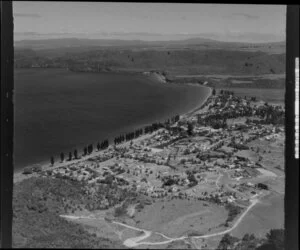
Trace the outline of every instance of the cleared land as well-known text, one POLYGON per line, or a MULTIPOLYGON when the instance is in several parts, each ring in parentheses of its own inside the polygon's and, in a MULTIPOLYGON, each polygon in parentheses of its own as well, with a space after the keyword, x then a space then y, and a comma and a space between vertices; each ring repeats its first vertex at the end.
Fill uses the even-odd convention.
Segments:
POLYGON ((269 232, 270 228, 275 229, 284 228, 284 195, 279 195, 274 194, 265 197, 251 210, 240 224, 236 229, 232 231, 232 235, 238 237, 243 237, 246 233, 250 234, 254 234, 258 237, 264 237, 268 231, 269 232))
POLYGON ((204 234, 216 227, 220 224, 224 223, 224 219, 227 215, 227 211, 223 208, 210 204, 207 206, 203 206, 208 202, 188 200, 181 200, 164 201, 159 201, 149 206, 147 206, 140 212, 136 213, 135 220, 140 222, 138 226, 145 229, 162 233, 172 238, 188 234, 190 229, 200 234, 204 234))

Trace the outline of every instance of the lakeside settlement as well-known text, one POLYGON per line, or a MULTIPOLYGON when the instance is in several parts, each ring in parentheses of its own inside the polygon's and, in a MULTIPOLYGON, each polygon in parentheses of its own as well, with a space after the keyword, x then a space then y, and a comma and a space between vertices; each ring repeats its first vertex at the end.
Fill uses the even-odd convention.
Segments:
MULTIPOLYGON (((252 202, 254 198, 260 199, 284 195, 284 166, 281 152, 284 148, 284 107, 261 102, 254 97, 237 97, 233 92, 220 90, 217 94, 215 90, 201 108, 182 116, 175 122, 166 123, 152 131, 144 132, 122 143, 110 145, 105 149, 93 152, 81 158, 32 169, 28 172, 15 174, 15 183, 31 177, 69 181, 81 184, 88 198, 72 204, 67 201, 67 197, 62 198, 63 211, 60 215, 74 216, 78 218, 84 214, 95 216, 99 213, 104 220, 96 226, 106 228, 105 223, 115 228, 111 236, 113 240, 117 232, 129 231, 118 238, 127 246, 150 247, 152 243, 156 247, 173 242, 165 238, 180 238, 183 234, 189 241, 183 244, 206 247, 217 247, 216 242, 209 241, 210 237, 203 237, 210 234, 218 236, 234 226, 242 213, 255 206, 252 202), (137 238, 130 227, 140 228, 140 231, 148 230, 158 235, 148 233, 147 237, 137 238), (130 245, 124 242, 131 238, 130 245), (155 213, 159 208, 160 214, 155 213)), ((78 223, 90 226, 90 221, 83 217, 78 223)), ((110 229, 103 229, 107 235, 110 229)), ((255 227, 248 230, 255 232, 255 227)), ((266 233, 271 228, 265 228, 266 233)))

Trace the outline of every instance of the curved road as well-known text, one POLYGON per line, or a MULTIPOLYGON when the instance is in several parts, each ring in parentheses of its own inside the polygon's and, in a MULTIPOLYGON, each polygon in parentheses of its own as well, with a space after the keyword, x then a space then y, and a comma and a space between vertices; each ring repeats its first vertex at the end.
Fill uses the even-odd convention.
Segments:
MULTIPOLYGON (((152 242, 142 241, 145 239, 149 237, 153 232, 144 229, 142 229, 132 226, 127 225, 120 222, 112 221, 112 223, 123 226, 130 229, 143 232, 143 235, 126 239, 123 243, 125 246, 130 248, 139 246, 140 245, 158 245, 170 243, 174 241, 183 240, 188 238, 199 239, 208 238, 223 235, 230 232, 236 228, 251 209, 253 207, 259 202, 259 199, 257 198, 258 194, 255 195, 250 198, 251 203, 234 224, 232 227, 226 230, 219 232, 205 235, 197 236, 184 236, 176 238, 171 238, 161 233, 157 232, 155 232, 154 233, 158 234, 167 239, 168 240, 157 242, 152 242)), ((97 218, 90 216, 79 216, 65 215, 61 215, 59 216, 71 219, 79 219, 83 218, 94 219, 100 219, 105 220, 102 218, 97 218)))
MULTIPOLYGON (((257 204, 259 200, 257 199, 253 199, 258 195, 254 195, 251 200, 251 204, 243 213, 231 228, 228 229, 221 232, 198 236, 184 236, 177 238, 170 238, 160 234, 164 237, 168 238, 168 240, 159 242, 145 242, 147 241, 142 242, 139 238, 136 242, 136 238, 132 238, 125 240, 123 244, 128 247, 135 247, 141 245, 158 245, 170 243, 174 241, 181 240, 189 238, 200 239, 204 238, 208 238, 216 236, 223 235, 230 232, 236 228, 251 209, 253 207, 257 204)), ((146 237, 146 233, 145 234, 143 238, 144 239, 152 234, 149 235, 149 231, 144 230, 133 227, 129 227, 132 229, 136 230, 140 230, 146 232, 148 232, 148 236, 146 237)), ((124 226, 126 225, 124 224, 120 223, 124 226)))

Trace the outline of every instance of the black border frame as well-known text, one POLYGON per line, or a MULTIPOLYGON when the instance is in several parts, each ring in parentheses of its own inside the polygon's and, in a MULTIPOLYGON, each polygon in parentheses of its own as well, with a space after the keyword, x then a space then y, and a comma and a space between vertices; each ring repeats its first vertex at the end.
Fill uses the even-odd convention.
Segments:
MULTIPOLYGON (((1 225, 1 248, 12 248, 12 215, 13 173, 13 127, 14 123, 13 94, 14 83, 13 68, 13 16, 12 1, 0 1, 1 11, 1 169, 0 173, 1 187, 0 205, 1 225)), ((287 5, 286 32, 286 92, 285 96, 286 118, 285 124, 286 132, 285 159, 286 172, 285 193, 285 249, 289 250, 298 249, 299 245, 298 241, 299 223, 299 160, 295 159, 294 153, 295 147, 295 121, 294 117, 295 107, 294 103, 295 99, 294 91, 295 87, 295 58, 299 56, 299 5, 287 5)))
POLYGON ((299 224, 299 161, 295 157, 295 60, 297 56, 299 59, 299 6, 289 5, 287 7, 286 30, 287 34, 286 39, 286 83, 285 106, 286 112, 285 129, 286 133, 285 154, 285 172, 286 176, 285 187, 285 247, 287 250, 298 249, 299 245, 298 240, 299 224))
POLYGON ((0 201, 1 213, 1 244, 3 248, 11 248, 12 244, 12 205, 13 183, 13 125, 14 127, 13 90, 14 83, 13 74, 13 57, 14 53, 13 48, 13 22, 12 1, 1 1, 1 69, 1 177, 1 197, 0 201))

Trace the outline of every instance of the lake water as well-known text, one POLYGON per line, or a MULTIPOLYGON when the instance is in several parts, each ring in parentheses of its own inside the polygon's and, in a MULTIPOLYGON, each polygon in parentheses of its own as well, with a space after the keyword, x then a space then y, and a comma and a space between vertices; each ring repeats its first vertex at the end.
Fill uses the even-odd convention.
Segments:
POLYGON ((61 151, 67 154, 75 149, 81 152, 84 145, 93 143, 94 147, 98 141, 112 138, 122 133, 130 132, 134 129, 156 121, 164 121, 168 118, 177 114, 182 114, 200 106, 208 94, 210 89, 199 86, 182 86, 171 84, 162 84, 141 75, 130 75, 123 73, 76 73, 61 69, 16 69, 15 74, 14 109, 14 161, 15 169, 19 169, 28 165, 45 161, 49 161, 51 154, 57 159, 61 151))

